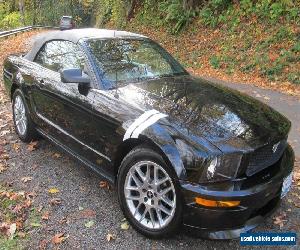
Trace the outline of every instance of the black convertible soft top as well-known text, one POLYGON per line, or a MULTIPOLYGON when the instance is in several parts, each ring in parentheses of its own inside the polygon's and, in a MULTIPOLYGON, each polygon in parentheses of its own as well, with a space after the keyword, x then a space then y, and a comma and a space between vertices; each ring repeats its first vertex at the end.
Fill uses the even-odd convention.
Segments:
POLYGON ((39 35, 35 38, 34 43, 32 48, 25 56, 26 59, 33 61, 37 53, 46 42, 53 40, 65 40, 70 41, 76 43, 81 39, 104 38, 111 38, 118 37, 122 38, 129 37, 136 37, 145 38, 145 36, 139 34, 123 31, 103 29, 89 28, 83 29, 76 29, 61 31, 52 31, 43 33, 39 35))

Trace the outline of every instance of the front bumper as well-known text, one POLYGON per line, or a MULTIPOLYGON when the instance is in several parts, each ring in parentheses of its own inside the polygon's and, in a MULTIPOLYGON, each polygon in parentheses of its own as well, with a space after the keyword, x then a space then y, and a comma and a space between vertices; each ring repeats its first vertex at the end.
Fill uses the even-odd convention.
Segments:
MULTIPOLYGON (((231 191, 216 191, 216 186, 212 189, 206 186, 197 185, 186 182, 181 182, 182 188, 186 203, 184 214, 184 224, 190 229, 198 229, 191 231, 201 237, 213 239, 230 239, 239 237, 240 233, 248 231, 254 228, 262 222, 264 218, 271 214, 276 208, 280 204, 281 198, 280 198, 283 180, 286 177, 292 172, 294 161, 294 153, 289 145, 278 164, 278 171, 271 177, 266 174, 253 177, 251 181, 247 180, 240 180, 233 183, 231 191), (240 201, 240 205, 233 208, 223 208, 205 207, 195 203, 195 197, 201 197, 206 199, 223 201, 236 200, 240 201)), ((267 168, 265 172, 269 172, 267 168)))

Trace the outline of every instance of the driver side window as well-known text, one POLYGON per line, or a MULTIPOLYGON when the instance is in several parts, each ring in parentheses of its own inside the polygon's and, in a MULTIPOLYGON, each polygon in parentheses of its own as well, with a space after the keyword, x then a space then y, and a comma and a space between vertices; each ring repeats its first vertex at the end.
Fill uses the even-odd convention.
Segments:
POLYGON ((54 71, 59 72, 66 69, 84 69, 84 57, 83 53, 79 47, 79 46, 69 41, 55 40, 57 41, 51 41, 46 43, 38 53, 34 61, 44 67, 54 71))

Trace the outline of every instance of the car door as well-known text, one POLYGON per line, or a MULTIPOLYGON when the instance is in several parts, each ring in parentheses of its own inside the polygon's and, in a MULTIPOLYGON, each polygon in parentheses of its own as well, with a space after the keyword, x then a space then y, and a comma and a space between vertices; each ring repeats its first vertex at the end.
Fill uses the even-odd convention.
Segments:
POLYGON ((96 143, 101 148, 102 141, 98 139, 97 135, 98 125, 93 116, 93 102, 95 93, 86 88, 83 92, 78 83, 62 83, 60 75, 60 71, 73 68, 86 68, 87 74, 89 71, 84 54, 79 46, 69 41, 51 41, 46 43, 36 57, 35 62, 43 67, 43 75, 39 76, 36 89, 32 93, 31 98, 36 111, 37 116, 41 120, 43 133, 45 133, 71 153, 78 157, 97 171, 101 172, 109 178, 107 171, 111 159, 95 148, 96 143))

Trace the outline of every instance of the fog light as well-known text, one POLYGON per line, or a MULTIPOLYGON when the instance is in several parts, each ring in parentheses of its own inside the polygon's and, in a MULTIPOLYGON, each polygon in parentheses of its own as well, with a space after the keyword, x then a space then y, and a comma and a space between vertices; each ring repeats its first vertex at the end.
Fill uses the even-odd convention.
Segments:
POLYGON ((234 207, 239 205, 240 203, 240 201, 220 201, 210 200, 198 197, 196 197, 195 200, 196 203, 203 206, 210 207, 234 207))

